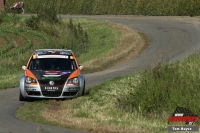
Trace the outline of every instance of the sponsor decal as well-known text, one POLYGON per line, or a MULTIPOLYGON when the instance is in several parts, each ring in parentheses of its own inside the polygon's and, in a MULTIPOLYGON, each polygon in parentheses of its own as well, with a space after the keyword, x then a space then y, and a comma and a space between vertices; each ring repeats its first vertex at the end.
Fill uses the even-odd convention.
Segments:
POLYGON ((37 87, 27 86, 24 87, 27 89, 37 89, 37 87))
POLYGON ((58 74, 60 73, 56 71, 46 71, 43 76, 46 77, 59 77, 62 76, 58 74))
POLYGON ((74 59, 74 57, 72 56, 70 56, 70 59, 74 59))
POLYGON ((55 54, 59 54, 59 52, 57 51, 49 51, 50 53, 55 54))
POLYGON ((71 52, 60 52, 61 55, 71 55, 71 52))
POLYGON ((53 72, 47 71, 49 72, 45 72, 45 75, 56 75, 60 73, 56 72, 53 72))
POLYGON ((68 56, 62 55, 39 55, 38 58, 64 58, 68 59, 68 56))
POLYGON ((38 51, 40 52, 38 52, 34 53, 39 55, 42 54, 46 54, 48 52, 42 51, 38 51))
POLYGON ((186 125, 192 125, 197 121, 198 117, 198 116, 193 114, 189 109, 182 107, 177 107, 173 114, 172 115, 169 119, 168 124, 174 122, 185 122, 186 125))
POLYGON ((72 72, 60 72, 60 75, 64 75, 69 74, 72 72))
POLYGON ((37 59, 37 55, 33 55, 33 59, 37 59))
POLYGON ((42 80, 61 80, 61 77, 42 77, 42 80))
POLYGON ((62 75, 42 75, 45 77, 60 77, 62 75))

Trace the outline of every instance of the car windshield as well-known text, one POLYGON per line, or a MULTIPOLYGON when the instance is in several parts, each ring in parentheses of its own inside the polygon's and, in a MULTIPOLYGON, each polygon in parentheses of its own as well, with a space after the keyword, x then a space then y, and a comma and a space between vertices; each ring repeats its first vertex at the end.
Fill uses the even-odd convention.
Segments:
POLYGON ((71 70, 75 70, 77 69, 76 64, 74 60, 75 59, 71 59, 55 58, 41 58, 39 59, 33 59, 31 60, 29 65, 28 68, 28 69, 35 70, 53 70, 58 71, 71 70))

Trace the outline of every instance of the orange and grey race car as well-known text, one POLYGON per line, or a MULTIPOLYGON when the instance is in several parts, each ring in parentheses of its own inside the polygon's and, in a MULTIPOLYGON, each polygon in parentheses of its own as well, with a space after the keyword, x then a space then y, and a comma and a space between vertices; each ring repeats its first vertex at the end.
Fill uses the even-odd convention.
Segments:
POLYGON ((24 68, 24 72, 20 77, 20 87, 19 100, 21 101, 25 101, 29 99, 30 98, 44 98, 61 99, 74 98, 83 95, 85 90, 85 78, 83 74, 81 74, 80 70, 84 67, 80 65, 79 65, 76 59, 76 58, 71 50, 55 49, 39 49, 34 51, 29 60, 26 66, 22 66, 23 70, 24 68))

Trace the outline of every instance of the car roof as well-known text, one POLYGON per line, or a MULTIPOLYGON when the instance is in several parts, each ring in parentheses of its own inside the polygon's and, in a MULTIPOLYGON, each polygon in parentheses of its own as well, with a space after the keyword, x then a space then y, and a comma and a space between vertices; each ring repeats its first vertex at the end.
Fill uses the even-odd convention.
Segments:
POLYGON ((66 54, 67 55, 73 55, 73 54, 72 50, 60 49, 38 49, 34 51, 34 53, 35 55, 43 53, 52 52, 57 52, 61 53, 61 52, 66 54))

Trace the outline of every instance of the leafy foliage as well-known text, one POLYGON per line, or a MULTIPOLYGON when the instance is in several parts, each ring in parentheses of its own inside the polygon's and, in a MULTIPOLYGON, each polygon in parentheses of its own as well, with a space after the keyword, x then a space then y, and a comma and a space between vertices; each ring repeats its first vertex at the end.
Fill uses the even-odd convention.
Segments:
POLYGON ((27 19, 26 20, 26 26, 29 27, 34 30, 39 30, 39 27, 40 23, 39 18, 33 15, 29 18, 27 19))
POLYGON ((0 24, 6 23, 9 24, 7 23, 14 25, 18 23, 19 25, 20 21, 21 18, 15 14, 8 15, 6 12, 0 12, 0 24))
POLYGON ((45 1, 43 2, 44 3, 38 2, 37 7, 38 5, 37 10, 38 8, 37 12, 37 16, 39 20, 41 20, 51 23, 56 23, 60 22, 60 20, 57 15, 58 14, 58 10, 56 9, 57 7, 55 6, 57 1, 55 0, 51 0, 49 1, 45 1))
MULTIPOLYGON (((48 20, 54 22, 58 21, 57 17, 55 15, 59 13, 62 14, 74 14, 95 15, 101 15, 108 14, 117 15, 140 15, 163 16, 186 16, 184 15, 191 16, 198 16, 200 13, 200 1, 198 0, 147 0, 106 0, 108 1, 100 0, 24 0, 25 4, 26 4, 25 11, 28 13, 36 13, 42 18, 48 17, 47 18, 48 20)), ((15 0, 9 0, 7 6, 6 10, 10 12, 9 7, 15 0)))
POLYGON ((77 26, 73 24, 72 19, 70 19, 70 21, 68 25, 69 30, 70 34, 69 39, 70 46, 69 44, 69 49, 73 49, 73 50, 76 54, 78 56, 82 55, 80 54, 86 51, 89 46, 88 43, 89 39, 88 41, 88 36, 87 32, 84 31, 79 22, 77 26))

